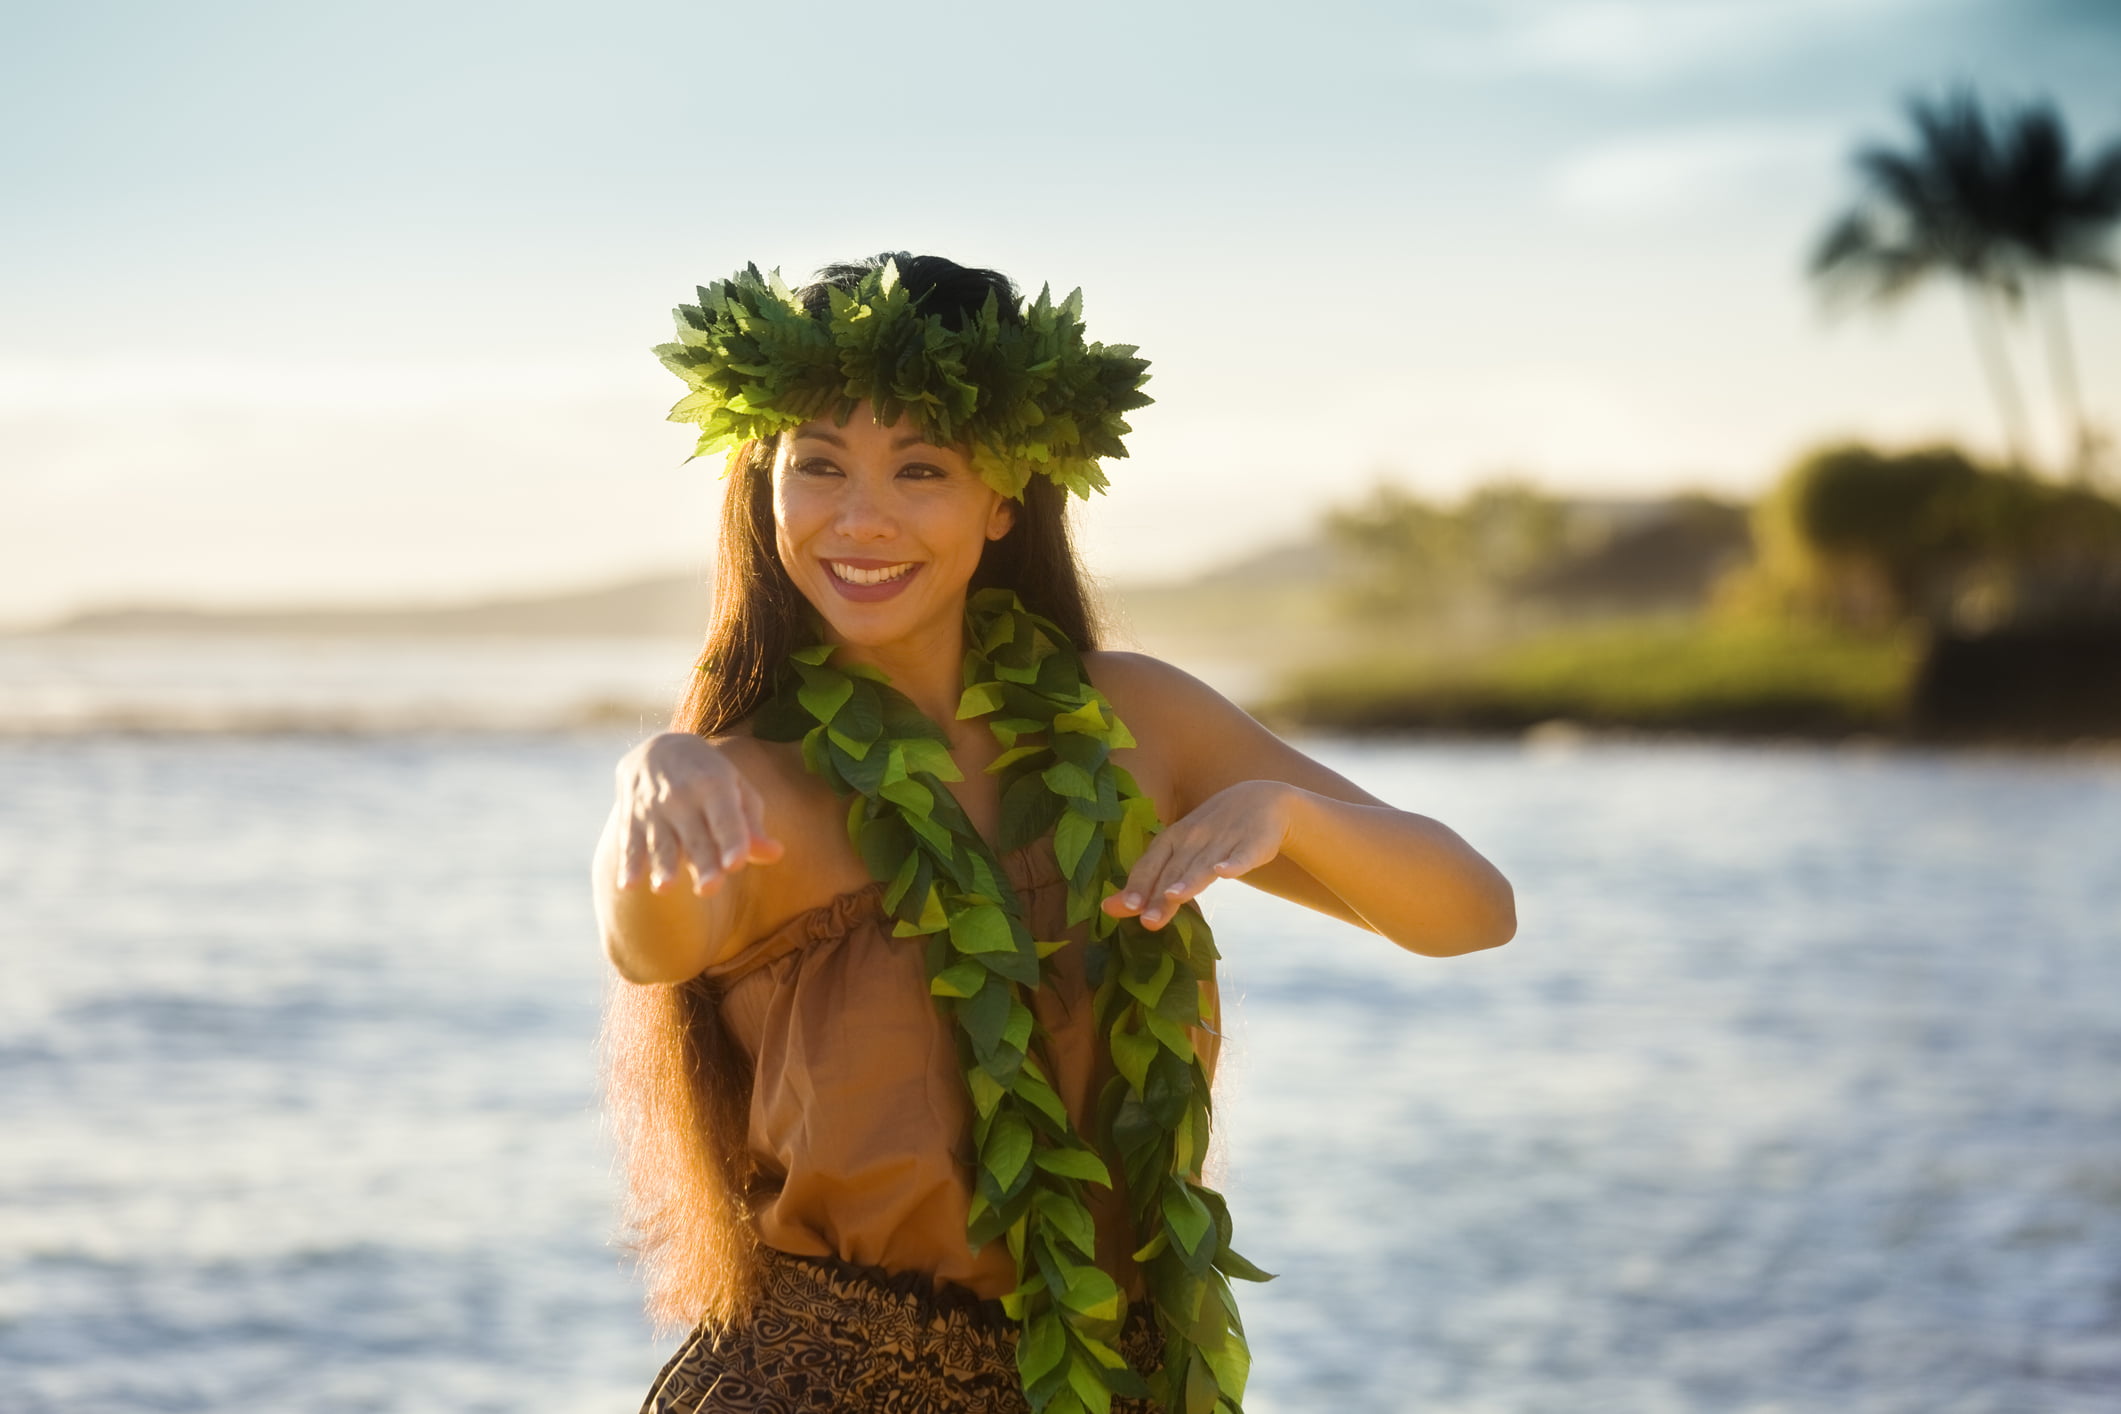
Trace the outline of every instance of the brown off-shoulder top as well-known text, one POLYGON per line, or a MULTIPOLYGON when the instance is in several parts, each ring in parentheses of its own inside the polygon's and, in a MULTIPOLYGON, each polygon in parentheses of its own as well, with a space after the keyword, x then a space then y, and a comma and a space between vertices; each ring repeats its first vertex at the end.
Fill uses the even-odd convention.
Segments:
MULTIPOLYGON (((1014 1262, 1002 1241, 973 1252, 965 1233, 974 1176, 969 1095, 958 1065, 954 1026, 941 1015, 928 990, 923 938, 894 938, 878 881, 790 918, 727 961, 702 973, 726 1026, 754 1063, 747 1143, 758 1177, 751 1195, 757 1234, 768 1247, 926 1277, 990 1299, 1014 1289, 1014 1262)), ((1049 836, 1000 857, 1036 938, 1071 940, 1050 959, 1048 980, 1034 994, 1034 1011, 1051 1044, 1049 1072, 1078 1132, 1094 1145, 1096 1099, 1113 1071, 1108 1046, 1097 1033, 1084 959, 1090 924, 1066 925, 1066 884, 1049 836)), ((1137 1247, 1116 1156, 1107 1155, 1117 1189, 1084 1185, 1098 1232, 1099 1264, 1137 1301, 1146 1291, 1131 1254, 1137 1247)), ((1221 1018, 1213 977, 1202 984, 1202 1025, 1191 1028, 1194 1044, 1211 1078, 1219 1058, 1221 1018)))

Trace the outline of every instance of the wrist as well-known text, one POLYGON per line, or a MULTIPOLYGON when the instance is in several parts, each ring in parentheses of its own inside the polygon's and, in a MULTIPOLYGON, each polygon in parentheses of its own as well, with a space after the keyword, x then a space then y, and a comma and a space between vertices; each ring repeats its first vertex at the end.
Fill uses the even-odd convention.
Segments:
POLYGON ((1275 810, 1280 826, 1279 854, 1294 859, 1302 841, 1315 836, 1311 826, 1320 798, 1314 793, 1287 782, 1263 782, 1276 788, 1273 797, 1275 810))

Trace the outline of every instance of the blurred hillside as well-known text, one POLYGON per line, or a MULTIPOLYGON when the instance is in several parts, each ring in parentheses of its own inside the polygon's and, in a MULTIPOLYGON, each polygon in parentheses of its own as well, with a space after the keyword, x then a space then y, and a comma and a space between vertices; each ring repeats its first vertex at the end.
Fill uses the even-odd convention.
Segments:
MULTIPOLYGON (((1519 479, 1494 480, 1445 505, 1385 481, 1354 503, 1328 508, 1306 532, 1180 582, 1104 582, 1105 646, 1140 649, 1183 666, 1281 729, 1518 731, 1548 723, 1746 733, 1921 735, 1933 739, 2121 739, 2121 502, 2094 490, 1977 463, 1950 446, 1895 452, 1845 444, 1808 452, 1752 505, 1690 492, 1641 499, 1553 496, 1519 479)), ((139 607, 84 613, 12 642, 44 648, 0 673, 0 723, 162 724, 179 670, 199 703, 185 720, 308 723, 480 720, 479 683, 510 681, 508 708, 540 698, 542 720, 660 720, 689 666, 707 616, 708 588, 692 575, 663 575, 580 591, 448 605, 235 612, 139 607), (397 697, 350 715, 334 704, 394 675, 397 697), (302 663, 313 680, 290 707, 285 683, 302 663)))
MULTIPOLYGON (((1413 613, 1380 579, 1377 565, 1350 550, 1325 519, 1297 539, 1256 549, 1203 574, 1178 582, 1109 581, 1096 587, 1106 612, 1108 646, 1136 648, 1179 663, 1240 701, 1257 702, 1287 677, 1387 645, 1396 651, 1455 644, 1481 644, 1548 625, 1625 615, 1685 614, 1698 610, 1714 580, 1746 552, 1745 508, 1693 496, 1538 500, 1537 518, 1557 532, 1527 555, 1521 580, 1505 584, 1485 580, 1480 555, 1461 552, 1454 580, 1432 584, 1439 600, 1413 613)), ((662 640, 677 663, 698 643, 706 618, 710 591, 701 576, 668 573, 576 591, 445 604, 227 611, 156 605, 116 606, 80 612, 36 631, 42 639, 178 643, 193 640, 426 642, 442 653, 450 640, 662 640)), ((1405 495, 1380 489, 1379 496, 1403 507, 1405 495)))
POLYGON ((152 606, 120 607, 83 611, 45 627, 45 633, 112 635, 258 635, 309 638, 353 637, 416 638, 435 636, 697 638, 705 622, 708 595, 704 580, 691 575, 660 575, 577 591, 518 597, 500 597, 460 604, 228 611, 152 606))
POLYGON ((1344 729, 1523 729, 1547 722, 1751 733, 1914 735, 1932 740, 2121 738, 2121 502, 2097 490, 1978 462, 1949 445, 1892 451, 1845 443, 1806 453, 1749 509, 1684 495, 1585 528, 1586 509, 1511 483, 1480 487, 1456 507, 1435 506, 1394 487, 1326 516, 1326 534, 1342 549, 1343 608, 1366 632, 1336 660, 1292 671, 1260 710, 1285 724, 1344 729))

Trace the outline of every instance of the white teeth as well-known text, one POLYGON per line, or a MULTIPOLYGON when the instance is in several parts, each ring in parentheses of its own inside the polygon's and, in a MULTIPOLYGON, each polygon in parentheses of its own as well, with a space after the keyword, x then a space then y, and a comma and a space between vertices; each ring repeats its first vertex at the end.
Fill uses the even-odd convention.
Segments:
POLYGON ((884 569, 861 569, 837 562, 827 561, 834 573, 844 580, 858 584, 875 584, 889 581, 901 577, 913 567, 912 561, 884 569))

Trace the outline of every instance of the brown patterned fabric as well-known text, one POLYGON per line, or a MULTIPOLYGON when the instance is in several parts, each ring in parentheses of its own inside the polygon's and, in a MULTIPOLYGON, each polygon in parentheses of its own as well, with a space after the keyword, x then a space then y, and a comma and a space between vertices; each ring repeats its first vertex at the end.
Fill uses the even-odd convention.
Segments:
MULTIPOLYGON (((995 1301, 912 1271, 892 1274, 831 1258, 803 1256, 761 1247, 759 1297, 751 1318, 716 1339, 703 1328, 694 1331, 657 1377, 640 1414, 925 1414, 1029 1414, 1014 1357, 1018 1327, 995 1301)), ((1161 1339, 1147 1304, 1134 1306, 1119 1346, 1135 1369, 1147 1375, 1160 1368, 1161 1339)), ((1115 1398, 1114 1414, 1155 1414, 1155 1406, 1145 1399, 1115 1398)))

